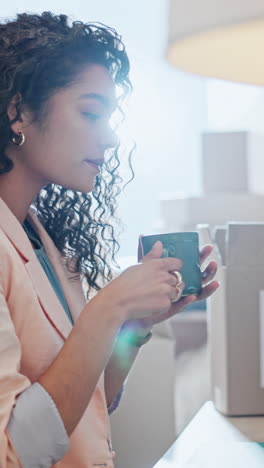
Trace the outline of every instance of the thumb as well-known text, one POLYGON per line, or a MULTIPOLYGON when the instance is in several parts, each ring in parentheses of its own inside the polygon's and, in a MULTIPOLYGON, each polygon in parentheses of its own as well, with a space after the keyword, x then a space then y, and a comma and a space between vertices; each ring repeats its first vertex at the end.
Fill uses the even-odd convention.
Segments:
POLYGON ((163 250, 163 246, 161 241, 157 241, 152 247, 151 251, 147 254, 144 256, 142 261, 158 258, 160 258, 162 255, 163 250))

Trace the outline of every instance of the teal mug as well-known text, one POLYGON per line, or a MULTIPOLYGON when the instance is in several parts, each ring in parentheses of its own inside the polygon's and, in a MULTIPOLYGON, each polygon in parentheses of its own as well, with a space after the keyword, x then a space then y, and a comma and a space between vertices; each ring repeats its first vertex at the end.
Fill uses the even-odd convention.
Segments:
POLYGON ((201 292, 202 286, 202 278, 200 265, 199 242, 198 232, 178 232, 176 233, 157 234, 142 236, 141 241, 143 255, 146 255, 157 241, 161 241, 163 248, 162 257, 174 257, 180 259, 183 265, 180 271, 185 285, 182 296, 197 295, 201 292))

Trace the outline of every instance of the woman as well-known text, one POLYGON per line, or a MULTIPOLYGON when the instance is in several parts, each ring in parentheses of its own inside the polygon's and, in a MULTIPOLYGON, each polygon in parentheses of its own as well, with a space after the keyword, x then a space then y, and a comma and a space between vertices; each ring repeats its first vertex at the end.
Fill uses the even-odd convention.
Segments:
MULTIPOLYGON (((149 255, 114 278, 111 267, 118 245, 112 222, 121 180, 117 171, 119 164, 117 139, 109 123, 110 116, 120 105, 121 96, 130 90, 129 63, 123 44, 114 30, 103 26, 76 22, 69 26, 66 16, 46 12, 40 15, 19 14, 16 19, 0 25, 0 253, 0 467, 89 467, 100 466, 113 467, 114 454, 111 447, 108 413, 116 407, 124 381, 140 347, 150 339, 152 325, 173 315, 192 301, 208 297, 218 286, 217 282, 210 282, 216 271, 216 264, 211 261, 204 273, 204 287, 200 297, 180 298, 183 286, 179 273, 181 262, 173 258, 161 259, 162 244, 156 243, 149 255), (125 337, 126 364, 116 351, 125 337), (87 290, 99 291, 88 301, 87 290)), ((209 255, 212 247, 206 246, 201 253, 201 261, 209 255)))

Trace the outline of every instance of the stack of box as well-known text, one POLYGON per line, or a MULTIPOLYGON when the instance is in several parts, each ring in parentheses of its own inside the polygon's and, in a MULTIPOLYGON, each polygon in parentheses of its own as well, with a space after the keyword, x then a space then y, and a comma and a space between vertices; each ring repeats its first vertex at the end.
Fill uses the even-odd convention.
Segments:
POLYGON ((264 415, 264 409, 264 136, 243 132, 213 133, 203 135, 202 167, 204 195, 198 197, 186 198, 175 197, 161 201, 162 231, 167 232, 200 229, 200 244, 215 243, 216 247, 212 256, 218 263, 217 279, 222 283, 217 292, 208 299, 208 331, 210 356, 211 396, 217 409, 228 415, 264 415))
POLYGON ((195 197, 183 197, 171 196, 160 200, 161 223, 160 232, 169 232, 194 229, 198 223, 206 223, 211 227, 231 221, 260 222, 264 221, 264 136, 247 132, 231 132, 229 133, 205 133, 202 137, 202 163, 203 195, 195 197))
POLYGON ((211 395, 217 409, 227 415, 241 416, 246 415, 264 415, 264 409, 264 223, 236 223, 227 223, 229 224, 215 231, 215 238, 211 238, 210 229, 205 226, 200 226, 200 236, 203 243, 218 241, 214 255, 218 265, 217 278, 220 282, 220 287, 215 294, 208 299, 208 330, 210 357, 211 389, 211 395))

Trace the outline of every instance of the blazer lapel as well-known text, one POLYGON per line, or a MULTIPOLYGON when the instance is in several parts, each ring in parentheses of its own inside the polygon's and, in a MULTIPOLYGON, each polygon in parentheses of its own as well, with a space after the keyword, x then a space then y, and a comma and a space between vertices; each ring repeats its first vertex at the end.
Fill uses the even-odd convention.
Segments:
POLYGON ((0 199, 0 227, 17 250, 24 261, 29 261, 35 254, 30 242, 21 224, 8 207, 1 197, 0 199))
POLYGON ((38 259, 36 255, 28 261, 25 265, 27 271, 33 284, 38 297, 40 303, 46 315, 63 338, 67 338, 72 328, 71 324, 65 312, 52 287, 43 269, 40 264, 38 259))
MULTIPOLYGON (((53 241, 39 220, 34 214, 33 211, 29 211, 27 218, 34 227, 40 237, 47 255, 49 258, 60 282, 74 322, 76 321, 80 313, 85 306, 87 301, 86 301, 80 278, 80 274, 69 272, 66 266, 66 260, 56 247, 53 241)), ((70 265, 74 266, 74 260, 72 260, 70 265)))
MULTIPOLYGON (((41 305, 46 315, 60 334, 66 339, 72 329, 72 326, 46 275, 24 230, 20 223, 2 199, 0 197, 0 227, 9 239, 24 261, 26 269, 32 282, 41 305)), ((34 214, 29 213, 29 219, 33 222, 37 223, 39 230, 39 224, 48 237, 49 237, 44 228, 34 214)), ((69 283, 66 285, 67 280, 65 278, 62 287, 65 293, 67 288, 70 289, 69 283)), ((77 315, 77 311, 78 307, 73 307, 74 311, 69 303, 69 309, 77 315)), ((53 253, 57 250, 50 237, 50 243, 53 243, 53 247, 50 248, 53 253)), ((54 260, 50 258, 56 272, 58 265, 55 269, 54 260)), ((77 301, 73 301, 75 306, 77 301)), ((65 294, 67 301, 68 301, 67 295, 65 294)), ((43 241, 43 233, 41 238, 43 241)), ((46 251, 48 255, 50 254, 46 251)))

